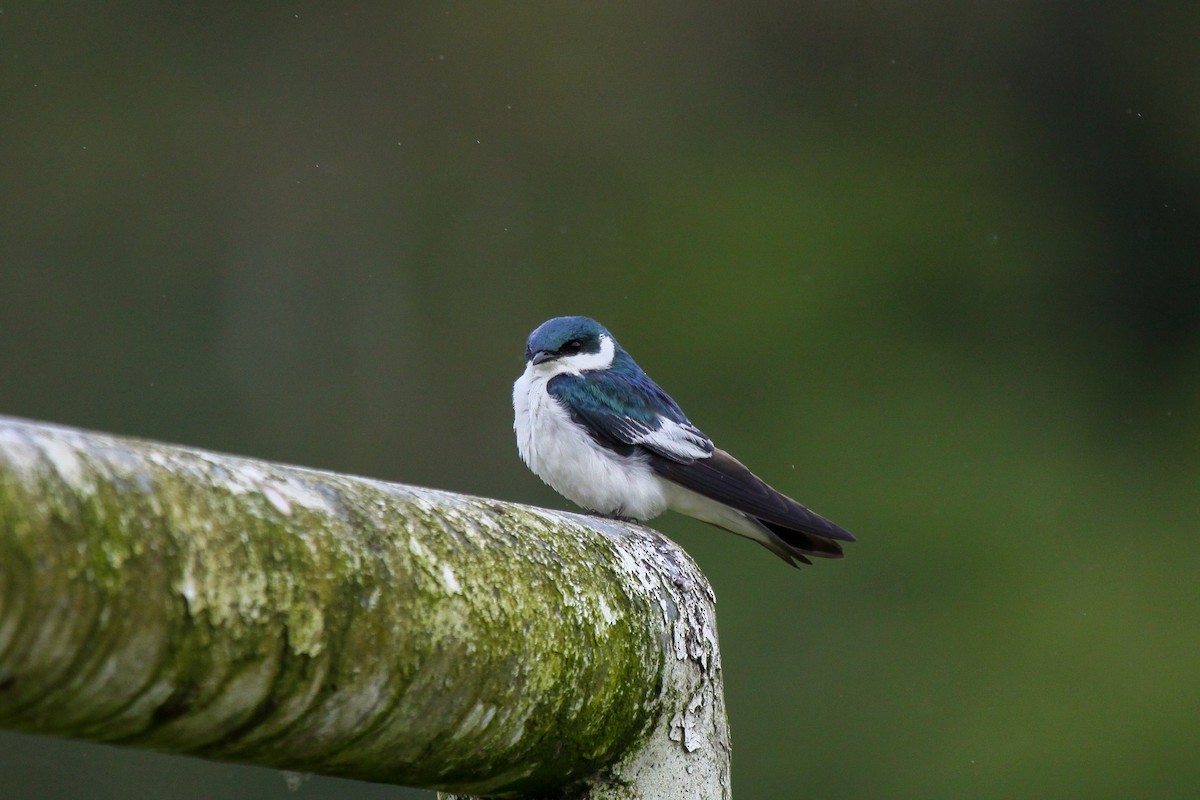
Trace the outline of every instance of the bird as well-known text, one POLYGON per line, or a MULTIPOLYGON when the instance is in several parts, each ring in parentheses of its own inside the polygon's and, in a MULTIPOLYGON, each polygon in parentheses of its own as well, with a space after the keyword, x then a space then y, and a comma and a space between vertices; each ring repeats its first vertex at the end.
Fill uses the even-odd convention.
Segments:
POLYGON ((535 475, 563 496, 593 514, 630 521, 647 521, 670 509, 757 542, 795 568, 812 562, 809 557, 842 558, 842 542, 856 541, 848 531, 769 486, 733 456, 718 447, 688 419, 678 404, 640 368, 604 326, 586 316, 561 316, 545 321, 527 337, 524 370, 513 386, 514 428, 520 457, 535 475))

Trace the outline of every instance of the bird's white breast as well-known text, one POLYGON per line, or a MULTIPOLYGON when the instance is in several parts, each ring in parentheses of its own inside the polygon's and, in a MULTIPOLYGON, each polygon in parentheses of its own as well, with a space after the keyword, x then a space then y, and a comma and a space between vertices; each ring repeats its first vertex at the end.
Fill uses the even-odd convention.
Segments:
POLYGON ((595 442, 589 434, 573 422, 568 413, 546 389, 547 381, 558 372, 549 364, 537 365, 529 363, 523 375, 514 383, 514 426, 520 455, 529 468, 553 489, 584 508, 596 512, 647 520, 663 512, 667 505, 662 483, 642 458, 621 456, 595 442))

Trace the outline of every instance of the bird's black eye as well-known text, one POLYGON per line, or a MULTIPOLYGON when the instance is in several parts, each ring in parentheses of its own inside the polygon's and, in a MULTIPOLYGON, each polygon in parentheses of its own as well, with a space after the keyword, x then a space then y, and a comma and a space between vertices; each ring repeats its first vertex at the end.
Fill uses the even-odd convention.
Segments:
POLYGON ((567 353, 578 353, 582 347, 582 342, 577 339, 572 339, 564 344, 562 350, 567 353))

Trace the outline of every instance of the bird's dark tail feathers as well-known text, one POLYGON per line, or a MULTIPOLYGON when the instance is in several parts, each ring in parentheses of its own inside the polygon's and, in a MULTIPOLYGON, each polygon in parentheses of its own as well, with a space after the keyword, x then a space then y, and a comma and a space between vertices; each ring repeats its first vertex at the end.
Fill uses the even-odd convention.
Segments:
POLYGON ((799 566, 797 562, 812 565, 809 556, 822 558, 839 559, 844 555, 840 543, 832 538, 789 528, 759 518, 755 520, 771 534, 771 544, 763 543, 766 548, 793 566, 799 566))

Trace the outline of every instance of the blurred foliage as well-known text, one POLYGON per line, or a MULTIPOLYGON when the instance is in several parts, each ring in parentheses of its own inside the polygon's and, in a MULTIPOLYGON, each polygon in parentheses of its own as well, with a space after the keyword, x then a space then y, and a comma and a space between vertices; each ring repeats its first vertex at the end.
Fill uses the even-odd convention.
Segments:
MULTIPOLYGON (((757 547, 680 518, 660 522, 695 555, 719 592, 737 797, 1186 797, 1200 782, 1196 756, 1200 519, 1200 119, 1200 5, 1014 1, 1009 3, 465 4, 18 4, 0 12, 0 197, 0 412, 541 504, 565 505, 517 462, 508 401, 527 332, 548 316, 578 312, 598 317, 713 437, 770 481, 860 534, 847 559, 795 573, 757 547)), ((280 774, 5 734, 0 762, 7 798, 291 796, 280 774)), ((381 797, 382 788, 313 778, 296 797, 381 797)))

